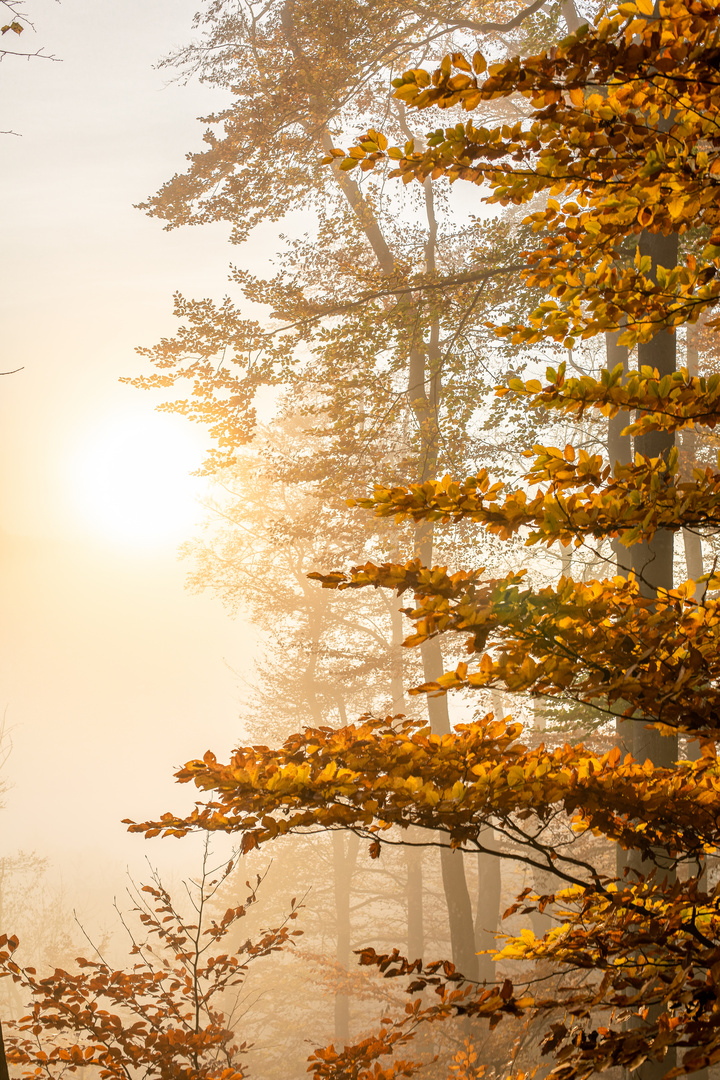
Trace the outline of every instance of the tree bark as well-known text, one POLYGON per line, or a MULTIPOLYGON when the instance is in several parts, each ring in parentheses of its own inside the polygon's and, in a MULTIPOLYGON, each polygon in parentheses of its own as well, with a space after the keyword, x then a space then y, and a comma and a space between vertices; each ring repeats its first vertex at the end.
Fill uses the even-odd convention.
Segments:
MULTIPOLYGON (((351 949, 350 893, 352 876, 356 865, 359 848, 359 839, 354 833, 332 832, 332 841, 335 903, 336 913, 336 960, 346 973, 350 965, 351 949)), ((334 1009, 334 1025, 335 1041, 344 1046, 350 1043, 350 997, 344 990, 338 989, 335 994, 334 1009)))
MULTIPOLYGON (((673 533, 668 530, 659 530, 651 541, 638 544, 631 549, 633 567, 638 577, 641 594, 651 599, 657 595, 659 589, 671 589, 673 585, 673 533)), ((672 767, 677 760, 678 738, 665 736, 653 728, 648 728, 640 718, 633 723, 632 740, 633 755, 641 762, 649 758, 654 765, 661 767, 672 767)), ((638 366, 656 368, 661 378, 674 372, 676 368, 676 334, 661 329, 649 342, 638 345, 638 366)), ((645 231, 641 234, 639 246, 641 256, 651 256, 651 277, 657 281, 657 266, 669 269, 677 265, 678 251, 678 235, 674 233, 668 236, 645 231)), ((650 458, 667 457, 674 444, 674 433, 659 431, 635 436, 635 451, 650 458)), ((659 1080, 677 1064, 677 1053, 672 1047, 663 1061, 648 1060, 632 1074, 638 1080, 659 1080)), ((631 857, 630 865, 642 873, 650 871, 651 866, 631 857)), ((663 874, 669 882, 675 878, 674 871, 669 868, 663 874)))
MULTIPOLYGON (((696 531, 683 529, 684 550, 688 578, 696 582, 704 573, 702 541, 700 534, 696 531)), ((698 445, 698 437, 695 429, 686 429, 683 433, 682 438, 684 469, 688 477, 692 478, 692 471, 696 461, 698 445)), ((698 376, 698 325, 694 324, 687 327, 687 368, 689 376, 698 376)), ((702 603, 707 587, 706 583, 696 584, 694 598, 698 603, 702 603)))
MULTIPOLYGON (((408 960, 422 959, 424 955, 423 866, 424 848, 407 844, 403 850, 406 868, 407 938, 407 956, 408 960)), ((405 710, 402 652, 403 631, 401 610, 396 606, 397 601, 391 601, 391 683, 392 705, 394 714, 402 714, 405 710)), ((408 832, 408 839, 412 839, 415 831, 412 827, 408 832)))
MULTIPOLYGON (((673 533, 669 530, 658 530, 651 541, 639 543, 631 549, 633 568, 637 575, 642 595, 651 599, 655 597, 659 589, 671 589, 673 585, 673 533)), ((646 727, 641 721, 634 724, 633 735, 633 754, 642 761, 649 758, 655 765, 669 767, 677 760, 677 738, 665 736, 656 730, 646 727)), ((661 329, 648 343, 638 344, 638 365, 656 368, 660 377, 671 374, 676 370, 676 334, 661 329)), ((642 256, 650 255, 652 262, 652 278, 656 279, 658 265, 669 269, 677 265, 678 249, 678 234, 665 235, 645 231, 641 235, 639 248, 642 256)), ((667 457, 674 444, 674 433, 665 431, 653 431, 635 437, 635 451, 650 458, 667 457)))
MULTIPOLYGON (((478 958, 475 951, 475 929, 462 852, 452 850, 449 846, 442 846, 440 853, 442 879, 447 904, 452 951, 452 962, 458 970, 469 979, 477 980, 479 971, 478 958)), ((450 734, 451 728, 446 695, 428 697, 427 702, 431 730, 436 734, 450 734)), ((423 643, 421 649, 425 681, 435 681, 444 669, 439 640, 434 638, 423 643)))
MULTIPOLYGON (((623 435, 622 431, 629 424, 629 418, 625 412, 621 411, 608 420, 608 453, 609 463, 615 472, 617 466, 629 463, 632 459, 631 435, 623 435)), ((618 364, 622 364, 623 372, 627 373, 629 356, 627 347, 617 344, 622 331, 614 332, 607 332, 605 336, 606 345, 607 369, 611 372, 618 364)), ((632 567, 632 559, 629 551, 617 538, 613 538, 610 543, 615 557, 617 572, 627 575, 632 567)))
POLYGON ((578 14, 573 0, 561 0, 561 13, 568 29, 569 33, 575 33, 587 20, 581 18, 578 14))
POLYGON ((0 1080, 10 1080, 6 1056, 2 1030, 2 1026, 0 1023, 0 1080))
POLYGON ((423 958, 425 946, 424 937, 423 873, 423 862, 424 848, 417 846, 406 845, 404 849, 404 854, 406 865, 407 931, 407 958, 411 961, 423 958))
MULTIPOLYGON (((474 926, 475 946, 476 952, 496 948, 497 944, 495 937, 500 919, 501 889, 501 863, 499 857, 478 853, 477 858, 477 873, 478 877, 476 910, 474 926)), ((494 982, 496 975, 494 960, 488 955, 477 955, 479 981, 494 982)), ((488 842, 492 837, 492 830, 486 830, 488 842)))
MULTIPOLYGON (((673 584, 673 533, 669 530, 659 530, 651 541, 638 544, 631 549, 633 554, 633 567, 639 579, 642 594, 652 599, 659 589, 671 589, 673 584)), ((649 342, 638 345, 638 364, 640 368, 646 366, 657 369, 660 378, 673 373, 676 369, 676 334, 661 329, 649 342)), ((658 265, 671 269, 677 264, 678 241, 677 233, 669 236, 644 232, 641 236, 639 248, 642 256, 650 255, 652 260, 652 275, 655 279, 658 265)), ((667 457, 674 444, 674 433, 665 431, 652 431, 635 437, 635 451, 650 458, 667 457)))
POLYGON ((390 675, 392 707, 394 715, 404 713, 405 707, 403 660, 402 646, 403 638, 402 613, 394 596, 391 601, 391 608, 390 617, 391 621, 390 662, 390 675))

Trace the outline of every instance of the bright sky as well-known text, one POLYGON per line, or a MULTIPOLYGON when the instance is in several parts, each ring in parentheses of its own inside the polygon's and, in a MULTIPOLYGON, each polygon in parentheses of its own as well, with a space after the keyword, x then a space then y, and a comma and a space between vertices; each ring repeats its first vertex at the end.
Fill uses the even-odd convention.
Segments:
MULTIPOLYGON (((64 62, 3 60, 0 70, 0 127, 21 133, 0 137, 3 160, 1 369, 24 367, 19 374, 0 378, 0 712, 5 707, 15 743, 7 774, 14 786, 2 816, 3 855, 22 845, 87 868, 100 850, 113 865, 141 862, 150 847, 126 835, 119 818, 178 807, 183 794, 170 782, 173 767, 210 747, 226 754, 239 732, 237 668, 248 651, 247 628, 228 619, 214 597, 192 597, 183 591, 184 567, 176 562, 175 548, 200 516, 195 500, 200 484, 187 476, 200 462, 204 440, 182 420, 153 412, 151 398, 117 381, 145 369, 133 349, 173 332, 172 292, 219 297, 227 290, 227 264, 240 253, 227 248, 223 226, 169 233, 132 207, 182 166, 184 153, 199 145, 200 127, 194 119, 219 103, 217 91, 166 84, 168 76, 152 69, 154 60, 189 37, 194 3, 187 0, 128 0, 123 4, 83 0, 31 0, 38 42, 64 62)), ((162 864, 169 850, 155 843, 150 854, 162 864)), ((181 845, 172 845, 172 859, 182 859, 181 845)), ((253 264, 252 250, 239 256, 253 264)))
POLYGON ((141 400, 135 410, 125 403, 106 413, 93 425, 78 432, 76 446, 64 459, 61 466, 71 496, 67 508, 84 530, 113 545, 128 546, 139 551, 180 542, 189 535, 201 514, 196 500, 202 497, 205 485, 201 479, 192 475, 202 454, 201 432, 191 428, 182 417, 150 411, 141 400))

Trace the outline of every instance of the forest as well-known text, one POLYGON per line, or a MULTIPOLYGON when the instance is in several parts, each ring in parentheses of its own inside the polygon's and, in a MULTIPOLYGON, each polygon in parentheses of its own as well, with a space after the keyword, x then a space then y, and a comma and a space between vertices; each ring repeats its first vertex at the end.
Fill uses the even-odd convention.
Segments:
MULTIPOLYGON (((168 292, 173 322, 112 372, 123 391, 154 409, 152 422, 199 432, 202 521, 185 529, 180 550, 186 586, 246 628, 247 667, 226 749, 200 714, 182 738, 164 721, 165 774, 129 794, 121 828, 150 864, 112 914, 123 939, 91 933, 42 887, 43 856, 0 854, 0 1080, 57 1080, 75 1073, 100 1080, 422 1080, 573 1080, 720 1076, 720 452, 720 362, 715 351, 720 295, 720 3, 708 0, 369 0, 200 0, 190 27, 178 15, 157 68, 189 116, 191 86, 205 86, 215 106, 194 123, 194 148, 173 144, 169 174, 133 208, 168 245, 177 229, 208 237, 229 269, 222 296, 168 292), (181 880, 152 864, 159 848, 182 862, 181 880)), ((32 71, 55 56, 35 45, 32 0, 0 0, 2 72, 10 88, 19 57, 32 71)), ((7 353, 0 365, 3 391, 25 375, 7 353)), ((167 519, 161 480, 142 515, 167 519)), ((2 776, 12 778, 14 753, 4 732, 2 776)), ((136 484, 150 466, 140 445, 136 484)), ((96 488, 115 483, 98 465, 96 488)))

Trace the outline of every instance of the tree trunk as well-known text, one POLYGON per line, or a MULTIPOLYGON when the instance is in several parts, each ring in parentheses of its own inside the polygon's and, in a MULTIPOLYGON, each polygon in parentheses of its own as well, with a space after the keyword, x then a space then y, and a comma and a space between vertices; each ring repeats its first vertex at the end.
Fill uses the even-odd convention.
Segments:
MULTIPOLYGON (((407 915, 407 959, 411 961, 424 958, 424 939, 423 880, 423 861, 424 851, 423 847, 407 845, 404 849, 407 876, 406 881, 407 915)), ((408 835, 412 837, 412 829, 408 835)))
MULTIPOLYGON (((688 578, 696 582, 704 573, 702 541, 700 533, 683 528, 684 551, 688 578)), ((692 478, 692 470, 696 463, 698 443, 698 437, 695 429, 686 429, 682 436, 684 470, 688 478, 692 478)), ((698 324, 687 326, 687 368, 689 376, 698 376, 698 324)), ((705 582, 695 587, 694 598, 698 603, 702 603, 707 587, 705 582)))
MULTIPOLYGON (((632 462, 632 443, 631 436, 622 434, 623 429, 629 424, 630 418, 626 412, 621 411, 608 420, 608 455, 609 463, 615 474, 617 467, 632 462)), ((611 372, 618 364, 622 364, 624 374, 628 372, 629 354, 627 347, 617 344, 622 331, 605 333, 606 352, 606 368, 611 372)), ((624 546, 618 538, 612 538, 611 543, 617 573, 627 577, 632 567, 632 555, 629 549, 624 546)), ((632 741, 633 721, 622 720, 618 715, 616 722, 616 734, 617 744, 623 756, 632 751, 632 741)), ((616 874, 621 879, 627 863, 626 854, 621 847, 616 845, 616 874)))
POLYGON ((561 13, 567 27, 569 33, 575 33, 587 20, 579 16, 573 0, 561 0, 561 13))
POLYGON ((0 1080, 9 1080, 9 1073, 6 1056, 2 1030, 2 1026, 0 1023, 0 1080))
POLYGON ((393 714, 404 714, 405 706, 403 658, 403 651, 402 647, 403 637, 402 613, 397 605, 397 601, 394 597, 391 601, 391 610, 390 614, 391 622, 390 661, 390 684, 393 714))
MULTIPOLYGON (((424 955, 423 869, 423 859, 424 851, 422 847, 406 845, 404 851, 406 870, 407 935, 407 956, 408 960, 422 959, 424 955)), ((391 689, 393 714, 404 714, 405 706, 402 654, 403 628, 401 612, 393 600, 391 611, 391 689)), ((407 833, 408 840, 421 835, 421 831, 410 828, 407 833)))
MULTIPOLYGON (((499 857, 478 853, 477 862, 478 886, 476 912, 474 925, 475 941, 475 948, 478 952, 498 947, 495 937, 500 919, 501 889, 501 863, 499 857)), ((494 982, 496 975, 494 960, 488 955, 477 955, 479 981, 494 982)), ((493 835, 493 830, 486 830, 484 834, 489 843, 493 835)))
MULTIPOLYGON (((462 852, 451 850, 449 846, 442 846, 440 853, 442 879, 447 904, 452 950, 452 961, 456 968, 470 980, 478 979, 478 958, 475 951, 475 931, 470 896, 467 883, 462 852)), ((448 734, 451 730, 448 707, 447 695, 426 698, 431 730, 436 734, 448 734)), ((421 649, 425 681, 435 681, 443 670, 443 661, 439 640, 434 638, 423 643, 421 649)))
MULTIPOLYGON (((432 329, 428 352, 429 372, 425 365, 425 348, 423 342, 413 342, 409 352, 408 379, 408 400, 420 426, 419 482, 433 474, 436 466, 439 441, 437 414, 441 382, 441 361, 437 326, 432 329)), ((469 978, 476 978, 477 960, 474 951, 474 933, 471 907, 461 854, 444 849, 441 853, 442 873, 449 913, 454 963, 469 978)), ((395 270, 394 257, 375 215, 356 182, 336 165, 333 174, 362 228, 383 273, 390 276, 395 270)), ((425 251, 427 273, 434 273, 437 224, 435 219, 432 187, 429 183, 425 185, 425 198, 428 217, 428 239, 425 251)), ((450 731, 446 699, 430 699, 428 703, 430 724, 434 732, 446 733, 450 731), (441 700, 443 705, 431 705, 441 700)), ((295 39, 292 3, 288 0, 281 10, 281 25, 289 46, 300 61, 305 61, 295 39)), ((422 647, 424 670, 436 672, 433 678, 443 671, 440 643, 433 640, 422 647)), ((327 127, 321 123, 314 131, 326 152, 331 148, 332 140, 327 127)), ((429 531, 429 551, 432 552, 432 525, 429 531)), ((412 337, 412 329, 409 325, 408 334, 412 337)))
MULTIPOLYGON (((671 589, 673 585, 673 533, 668 530, 659 530, 651 541, 635 545, 631 550, 633 567, 638 577, 642 595, 649 598, 655 597, 659 589, 671 589)), ((633 755, 642 762, 649 758, 655 766, 670 767, 677 761, 678 742, 676 737, 665 736, 655 729, 649 728, 639 719, 633 723, 632 741, 633 755)), ((676 334, 661 329, 650 342, 638 345, 638 365, 656 368, 661 378, 674 372, 676 368, 676 334)), ((678 251, 678 234, 665 235, 645 231, 641 234, 639 246, 641 256, 650 256, 652 261, 652 278, 657 281, 657 267, 673 268, 677 263, 678 251)), ((655 431, 635 437, 635 451, 650 458, 667 457, 674 444, 674 434, 666 431, 655 431)), ((658 1080, 677 1065, 677 1054, 674 1048, 669 1050, 663 1061, 648 1060, 632 1074, 639 1080, 658 1080)), ((641 872, 649 872, 653 867, 632 856, 629 863, 641 872)), ((674 880, 674 873, 669 867, 664 876, 669 880, 674 880)))
MULTIPOLYGON (((436 470, 439 444, 438 408, 441 387, 441 357, 438 343, 439 333, 437 323, 434 319, 427 350, 416 345, 411 348, 408 375, 408 400, 418 422, 420 436, 418 482, 431 478, 436 470)), ((476 980, 478 976, 478 958, 475 951, 475 930, 462 853, 450 849, 449 842, 440 852, 442 878, 448 911, 453 962, 456 968, 469 979, 476 980)), ((424 679, 427 683, 437 680, 445 669, 439 637, 424 641, 421 648, 424 679)), ((451 733, 447 695, 427 697, 428 717, 433 733, 443 735, 451 733)), ((419 522, 415 531, 415 554, 425 566, 432 566, 434 535, 433 522, 419 522)), ((432 187, 426 183, 425 196, 431 234, 426 247, 426 266, 429 273, 435 270, 434 251, 435 224, 432 187)))
MULTIPOLYGON (((351 953, 350 896, 352 876, 356 865, 359 847, 359 839, 354 833, 332 832, 334 885, 336 916, 336 959, 345 973, 349 969, 351 953)), ((334 1010, 334 1030, 336 1042, 343 1046, 350 1043, 350 998, 344 989, 338 988, 335 993, 334 1010)))
MULTIPOLYGON (((622 430, 630 423, 627 413, 621 411, 608 420, 608 456, 610 465, 614 472, 617 466, 629 463, 632 459, 631 435, 623 435, 622 430)), ((614 333, 607 332, 605 336, 607 361, 607 370, 612 371, 618 364, 622 364, 624 373, 628 372, 628 348, 617 343, 622 331, 614 333)), ((630 551, 616 538, 612 538, 611 545, 615 558, 618 573, 628 574, 632 565, 630 551)))
MULTIPOLYGON (((673 585, 673 533, 669 530, 658 530, 652 540, 635 545, 631 550, 633 567, 637 575, 642 595, 649 598, 656 597, 658 589, 671 589, 673 585)), ((677 738, 665 736, 656 730, 648 728, 640 721, 633 725, 633 754, 642 761, 648 758, 657 766, 670 766, 677 760, 677 738)), ((662 329, 650 342, 638 345, 638 365, 656 368, 661 378, 674 372, 676 368, 676 334, 662 329)), ((667 235, 645 232, 641 234, 639 247, 642 256, 650 255, 652 262, 652 277, 656 280, 657 266, 669 269, 677 265, 678 247, 678 234, 667 235)), ((635 451, 650 458, 667 457, 674 444, 674 433, 665 431, 653 431, 635 437, 635 451)))

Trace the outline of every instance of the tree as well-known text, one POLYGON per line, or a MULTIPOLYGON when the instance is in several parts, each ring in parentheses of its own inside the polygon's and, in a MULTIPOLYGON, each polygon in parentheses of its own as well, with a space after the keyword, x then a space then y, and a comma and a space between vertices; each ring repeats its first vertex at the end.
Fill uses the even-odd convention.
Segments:
MULTIPOLYGON (((6 34, 15 35, 15 40, 19 39, 27 30, 34 30, 34 25, 26 13, 23 0, 0 0, 0 6, 3 18, 8 20, 0 25, 0 35, 4 38, 6 34)), ((57 57, 45 53, 42 47, 33 52, 18 50, 7 47, 0 47, 0 61, 7 56, 19 57, 27 59, 38 58, 58 60, 57 57)))
POLYGON ((128 970, 114 970, 99 953, 96 961, 78 957, 76 973, 58 969, 43 978, 32 967, 21 967, 15 960, 19 939, 5 934, 0 939, 0 975, 10 978, 31 1001, 29 1013, 7 1027, 18 1031, 5 1037, 8 1061, 26 1077, 56 1077, 94 1067, 102 1078, 159 1077, 201 1077, 238 1080, 248 1075, 242 1060, 251 1048, 237 1036, 237 997, 251 964, 292 943, 299 931, 290 929, 299 912, 294 900, 283 923, 228 952, 224 939, 239 928, 250 907, 256 903, 258 885, 249 885, 245 903, 227 909, 218 920, 210 916, 209 906, 236 865, 234 858, 225 867, 211 868, 206 844, 201 876, 189 893, 194 912, 184 914, 156 876, 136 893, 134 911, 144 934, 140 935, 122 917, 137 962, 128 970))
MULTIPOLYGON (((234 613, 240 607, 257 629, 261 644, 250 689, 242 704, 243 736, 275 746, 311 716, 315 724, 347 724, 348 717, 377 707, 402 710, 402 676, 397 674, 402 630, 392 604, 383 596, 367 597, 367 602, 357 605, 346 595, 321 593, 306 576, 318 564, 344 560, 362 546, 353 522, 333 505, 323 505, 310 484, 286 484, 277 476, 276 460, 297 452, 304 439, 301 420, 277 425, 257 438, 217 479, 222 501, 215 503, 201 540, 185 548, 195 563, 189 581, 193 589, 212 589, 234 613)), ((279 855, 291 879, 297 881, 299 866, 313 865, 308 903, 321 928, 323 941, 327 923, 335 923, 337 970, 347 969, 351 961, 351 910, 357 885, 357 838, 333 835, 329 852, 322 842, 304 846, 299 854, 285 848, 279 855)), ((347 993, 350 977, 335 981, 335 1038, 342 1043, 350 1040, 350 1001, 347 993)), ((408 950, 422 956, 422 944, 415 940, 423 927, 410 926, 408 950)), ((363 873, 364 883, 371 896, 381 891, 376 880, 387 875, 363 873)), ((367 530, 367 551, 378 550, 371 531, 367 530)), ((323 946, 313 941, 316 952, 323 946)))
MULTIPOLYGON (((519 90, 533 100, 531 123, 489 132, 469 124, 429 136, 430 150, 406 156, 398 148, 391 151, 404 178, 447 175, 491 184, 494 200, 526 202, 541 190, 566 197, 563 206, 550 197, 546 209, 531 215, 533 228, 546 234, 546 241, 531 256, 526 280, 549 291, 551 298, 538 307, 524 327, 502 328, 520 342, 552 337, 572 349, 576 336, 591 337, 601 330, 620 333, 614 347, 638 344, 638 365, 670 377, 676 369, 675 328, 717 303, 718 221, 714 191, 717 171, 714 119, 717 89, 713 60, 716 29, 715 12, 702 6, 663 5, 661 18, 652 18, 653 6, 647 2, 622 8, 590 35, 585 27, 554 53, 496 66, 480 88, 476 75, 487 69, 483 55, 449 57, 431 81, 427 71, 411 71, 396 81, 396 95, 420 108, 460 103, 470 112, 484 98, 504 97, 519 90), (688 232, 691 240, 679 262, 679 238, 688 232)), ((673 584, 672 530, 660 528, 633 549, 633 566, 647 595, 673 584)), ((634 431, 636 451, 650 458, 668 458, 674 442, 672 430, 638 426, 634 431)), ((670 743, 636 731, 637 750, 669 764, 674 752, 670 743)), ((372 169, 384 151, 367 141, 346 159, 372 169)))
MULTIPOLYGON (((434 4, 431 9, 411 4, 316 3, 289 0, 265 5, 211 4, 197 20, 202 40, 173 59, 186 71, 228 88, 233 96, 230 106, 210 118, 205 151, 191 155, 186 173, 174 177, 144 207, 169 228, 215 220, 232 222, 232 239, 240 243, 259 222, 275 221, 291 210, 311 211, 317 220, 312 237, 288 243, 278 274, 267 282, 241 270, 232 271, 244 301, 267 305, 277 320, 269 329, 228 299, 219 304, 176 299, 176 312, 185 322, 176 336, 144 351, 159 371, 134 381, 140 385, 175 389, 176 398, 164 404, 208 425, 217 443, 208 468, 225 463, 256 431, 255 400, 262 386, 283 387, 285 412, 309 416, 316 439, 313 451, 286 465, 285 481, 315 482, 327 499, 343 498, 373 478, 392 483, 422 481, 448 469, 472 469, 482 452, 503 455, 484 434, 473 404, 489 386, 486 318, 498 303, 517 316, 505 282, 519 269, 517 238, 507 222, 486 230, 481 244, 476 231, 462 226, 430 185, 392 200, 380 183, 359 185, 346 168, 323 169, 320 162, 339 126, 389 123, 400 138, 412 138, 411 119, 399 101, 388 119, 385 80, 411 57, 420 62, 431 48, 461 47, 471 34, 553 34, 560 11, 545 19, 533 3, 519 13, 511 4, 507 20, 478 18, 478 5, 434 4)), ((469 972, 476 967, 472 908, 460 858, 445 850, 441 857, 456 959, 469 972)), ((420 654, 427 680, 441 674, 444 662, 437 640, 428 640, 420 654)), ((429 563, 438 544, 431 523, 420 523, 413 544, 420 557, 429 563)), ((435 730, 450 730, 446 702, 436 698, 427 703, 435 730)), ((523 361, 512 345, 513 370, 523 361)), ((508 367, 507 356, 500 353, 501 370, 508 367)))
MULTIPOLYGON (((445 962, 423 966, 399 955, 365 951, 360 959, 391 977, 409 977, 411 992, 434 987, 435 1003, 412 1002, 404 1016, 358 1046, 318 1051, 312 1062, 316 1077, 381 1075, 379 1059, 401 1049, 421 1024, 452 1018, 541 1017, 547 1026, 542 1050, 554 1057, 553 1078, 572 1080, 615 1065, 635 1070, 649 1062, 648 1074, 693 1072, 720 1060, 716 1020, 719 887, 710 888, 703 874, 704 857, 719 844, 718 675, 719 579, 710 574, 700 603, 693 582, 675 587, 667 575, 668 537, 682 528, 713 531, 720 522, 720 474, 708 467, 681 481, 674 432, 720 423, 720 380, 672 370, 674 330, 715 304, 719 295, 716 181, 719 15, 696 0, 669 1, 656 14, 641 1, 571 35, 552 51, 486 69, 483 57, 448 56, 432 77, 418 68, 398 79, 395 93, 410 104, 476 107, 481 100, 526 91, 534 108, 528 123, 488 130, 465 123, 430 136, 427 149, 391 151, 404 178, 457 177, 491 184, 491 198, 521 202, 548 188, 564 198, 531 215, 543 242, 528 258, 524 279, 552 293, 526 323, 498 328, 521 341, 556 339, 567 348, 579 337, 620 331, 620 344, 651 346, 658 363, 624 375, 621 365, 597 378, 567 378, 565 365, 548 369, 546 381, 512 381, 498 392, 566 417, 634 412, 635 460, 618 465, 582 448, 533 447, 522 487, 506 486, 482 469, 469 478, 383 486, 359 502, 381 516, 445 525, 462 520, 505 539, 522 533, 528 544, 583 545, 610 537, 639 555, 629 576, 578 582, 566 576, 543 590, 525 586, 523 570, 489 580, 480 569, 452 571, 414 559, 316 575, 329 588, 383 587, 415 598, 404 614, 414 623, 409 648, 454 632, 465 638, 469 659, 414 689, 435 699, 451 690, 497 687, 588 704, 635 727, 634 757, 613 749, 597 756, 581 745, 528 748, 519 725, 491 717, 440 734, 419 722, 367 719, 337 731, 314 727, 289 739, 279 751, 242 747, 223 765, 209 753, 177 774, 210 795, 188 818, 171 815, 130 827, 148 834, 182 835, 199 827, 239 833, 246 851, 288 833, 347 828, 370 840, 370 855, 408 839, 401 831, 421 825, 424 843, 505 855, 486 841, 488 828, 505 837, 513 858, 552 874, 558 886, 546 895, 520 897, 521 907, 552 910, 557 924, 540 939, 529 931, 506 941, 498 960, 544 962, 568 976, 538 992, 530 972, 493 986, 468 986, 466 973, 445 962), (602 836, 631 853, 626 874, 615 881, 602 836), (699 761, 675 761, 676 732, 701 740, 699 761)), ((386 154, 375 130, 348 157, 371 171, 386 154)), ((382 1075, 410 1074, 415 1064, 396 1060, 382 1075)))

